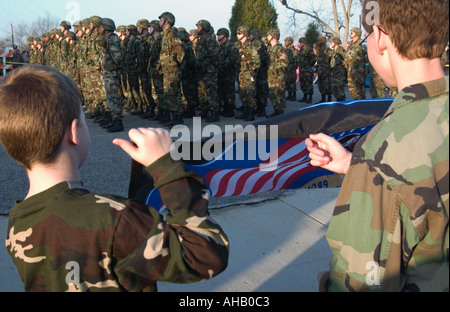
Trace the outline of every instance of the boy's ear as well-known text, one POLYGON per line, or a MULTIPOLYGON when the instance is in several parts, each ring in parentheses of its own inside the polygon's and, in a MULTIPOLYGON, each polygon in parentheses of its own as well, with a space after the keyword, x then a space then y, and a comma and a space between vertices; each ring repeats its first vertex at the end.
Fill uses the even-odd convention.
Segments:
POLYGON ((70 143, 74 144, 75 145, 79 145, 78 137, 77 133, 78 123, 78 119, 74 119, 71 123, 68 131, 70 143))
POLYGON ((387 35, 383 32, 380 29, 377 25, 374 25, 373 28, 373 34, 375 41, 375 45, 376 53, 380 55, 383 55, 387 48, 388 43, 387 42, 389 39, 388 35, 387 35))

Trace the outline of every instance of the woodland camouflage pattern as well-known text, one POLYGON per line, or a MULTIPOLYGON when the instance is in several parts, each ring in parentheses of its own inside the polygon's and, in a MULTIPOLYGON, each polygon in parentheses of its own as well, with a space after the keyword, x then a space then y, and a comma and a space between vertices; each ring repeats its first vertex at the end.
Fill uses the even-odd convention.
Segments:
POLYGON ((397 96, 380 123, 358 142, 353 153, 352 164, 344 179, 326 237, 333 253, 329 291, 449 291, 449 87, 449 76, 441 79, 405 88, 397 96))
POLYGON ((173 161, 168 153, 146 169, 154 180, 169 211, 164 218, 157 210, 137 202, 109 195, 94 194, 78 186, 70 187, 71 182, 63 182, 22 202, 17 202, 10 212, 6 247, 21 276, 26 291, 156 291, 156 281, 164 281, 178 283, 190 283, 215 277, 226 268, 228 260, 228 238, 219 225, 209 216, 208 207, 209 192, 201 177, 191 171, 186 170, 182 163, 173 161), (79 266, 79 275, 75 269, 74 262, 79 266))

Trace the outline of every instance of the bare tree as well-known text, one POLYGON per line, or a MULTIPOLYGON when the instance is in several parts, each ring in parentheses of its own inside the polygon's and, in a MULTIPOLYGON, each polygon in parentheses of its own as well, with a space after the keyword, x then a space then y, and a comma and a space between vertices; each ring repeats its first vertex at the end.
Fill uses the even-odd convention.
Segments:
MULTIPOLYGON (((281 4, 286 7, 286 9, 293 11, 295 14, 299 14, 304 15, 312 19, 318 23, 322 28, 322 32, 328 35, 333 37, 337 37, 341 38, 341 29, 345 30, 344 31, 343 36, 343 43, 347 42, 349 33, 351 13, 352 11, 353 0, 340 0, 341 7, 339 11, 337 1, 338 0, 330 0, 332 9, 333 20, 325 20, 325 16, 330 15, 325 13, 321 10, 317 10, 312 7, 306 10, 299 9, 290 5, 287 0, 280 0, 281 4)), ((362 5, 363 0, 359 0, 359 3, 362 5)))
MULTIPOLYGON (((20 50, 25 50, 27 47, 27 37, 40 37, 46 32, 48 32, 54 28, 59 28, 59 20, 55 17, 48 14, 46 17, 41 17, 36 20, 29 23, 23 23, 13 24, 14 34, 14 44, 17 45, 20 50)), ((12 46, 11 38, 11 34, 6 34, 0 38, 0 42, 2 42, 4 46, 12 46)))

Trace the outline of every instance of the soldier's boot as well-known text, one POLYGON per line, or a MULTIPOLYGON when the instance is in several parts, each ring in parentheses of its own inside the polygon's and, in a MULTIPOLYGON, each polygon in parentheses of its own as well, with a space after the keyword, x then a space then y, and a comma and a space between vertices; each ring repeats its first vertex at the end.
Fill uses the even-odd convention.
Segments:
POLYGON ((269 115, 266 115, 266 118, 271 118, 275 117, 284 113, 285 112, 277 109, 275 109, 273 113, 269 115))
POLYGON ((107 128, 107 132, 110 133, 112 133, 124 131, 123 123, 121 118, 114 118, 116 119, 112 120, 111 126, 107 128))
POLYGON ((170 121, 170 110, 167 109, 163 109, 162 111, 162 115, 160 119, 159 118, 159 123, 163 125, 166 123, 170 121))
POLYGON ((234 117, 235 115, 234 110, 235 109, 231 107, 227 107, 224 109, 223 116, 226 117, 234 117))
POLYGON ((193 106, 189 105, 188 105, 184 113, 184 118, 191 118, 196 116, 195 108, 193 106))
POLYGON ((134 108, 131 112, 132 115, 139 115, 143 113, 143 106, 142 102, 138 102, 135 109, 134 108))
POLYGON ((244 116, 243 121, 254 121, 255 119, 255 114, 254 110, 248 110, 246 115, 244 116))
POLYGON ((112 120, 111 116, 109 112, 105 112, 104 118, 102 122, 100 123, 99 124, 101 128, 106 129, 112 126, 112 120))
POLYGON ((304 94, 302 99, 299 99, 298 102, 306 102, 307 100, 307 94, 304 94))
POLYGON ((244 119, 247 114, 248 109, 244 107, 243 109, 238 112, 235 116, 236 119, 244 119))
POLYGON ((150 106, 148 110, 147 119, 148 119, 152 120, 155 116, 155 108, 156 107, 152 106, 151 107, 150 106))
POLYGON ((176 125, 182 125, 184 124, 183 115, 182 113, 173 112, 172 115, 172 119, 167 122, 168 123, 163 124, 163 126, 170 128, 174 127, 176 125))
POLYGON ((154 117, 152 118, 149 117, 150 120, 159 121, 160 119, 161 117, 162 119, 162 109, 160 108, 159 107, 154 115, 154 117))
POLYGON ((294 91, 293 90, 292 97, 292 101, 296 101, 297 99, 296 93, 298 92, 294 91))
POLYGON ((319 104, 325 102, 326 102, 326 95, 324 94, 321 95, 321 100, 320 101, 315 103, 315 104, 319 104))
POLYGON ((330 95, 327 95, 327 100, 328 102, 332 102, 332 95, 328 94, 330 95))
POLYGON ((286 100, 290 101, 291 99, 292 101, 292 92, 290 91, 288 91, 288 96, 287 94, 286 100))
POLYGON ((208 122, 218 122, 220 121, 219 114, 216 112, 211 112, 211 114, 207 117, 205 121, 208 122))
POLYGON ((265 117, 266 115, 265 107, 258 107, 256 111, 256 117, 265 117))
POLYGON ((93 123, 97 123, 99 124, 103 123, 106 117, 106 112, 104 111, 102 111, 98 116, 94 118, 93 123))
POLYGON ((312 94, 308 94, 307 96, 306 103, 311 104, 312 102, 312 94))

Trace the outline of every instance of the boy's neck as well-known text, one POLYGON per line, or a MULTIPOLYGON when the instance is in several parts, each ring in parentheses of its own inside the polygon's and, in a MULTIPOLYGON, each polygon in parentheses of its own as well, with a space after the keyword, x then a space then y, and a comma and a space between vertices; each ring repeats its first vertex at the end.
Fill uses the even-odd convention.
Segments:
POLYGON ((397 83, 397 87, 399 91, 403 90, 406 87, 413 85, 435 80, 439 79, 444 77, 445 75, 443 71, 440 59, 438 58, 430 60, 431 59, 419 58, 421 59, 409 60, 403 60, 399 62, 394 63, 394 72, 397 83))
POLYGON ((68 166, 63 163, 55 163, 50 165, 41 165, 43 164, 34 165, 31 170, 27 170, 27 174, 30 184, 29 191, 25 199, 42 192, 62 182, 67 181, 81 181, 78 169, 72 164, 68 166))

